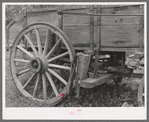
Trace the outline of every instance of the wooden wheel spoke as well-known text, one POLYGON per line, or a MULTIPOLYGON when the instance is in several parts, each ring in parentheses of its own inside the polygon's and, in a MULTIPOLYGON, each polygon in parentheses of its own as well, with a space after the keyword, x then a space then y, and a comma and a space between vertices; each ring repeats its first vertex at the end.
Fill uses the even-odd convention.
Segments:
POLYGON ((36 82, 33 93, 33 97, 35 97, 37 92, 38 84, 39 84, 40 74, 38 72, 36 82))
POLYGON ((37 40, 38 48, 39 55, 43 55, 42 54, 41 41, 40 38, 39 31, 36 29, 35 28, 36 36, 37 40))
POLYGON ((44 47, 43 55, 45 56, 46 54, 47 56, 49 43, 50 36, 50 32, 51 31, 47 30, 47 32, 46 36, 47 34, 44 47))
POLYGON ((38 56, 38 53, 35 47, 30 39, 27 35, 24 35, 31 47, 36 56, 38 56))
POLYGON ((66 52, 64 53, 63 53, 55 57, 48 60, 48 62, 50 62, 62 57, 68 55, 70 53, 66 52))
POLYGON ((32 58, 33 57, 35 56, 33 55, 25 49, 19 45, 17 45, 17 49, 18 48, 25 53, 32 58))
POLYGON ((47 99, 47 94, 46 83, 46 79, 45 74, 42 74, 43 87, 43 91, 44 101, 48 100, 47 99))
POLYGON ((59 95, 58 90, 57 92, 56 87, 49 73, 46 71, 45 73, 50 83, 55 94, 57 97, 59 95))
POLYGON ((21 76, 20 75, 25 73, 29 71, 30 71, 30 69, 27 69, 23 70, 16 74, 17 76, 21 76))
POLYGON ((35 73, 34 73, 25 84, 23 87, 24 90, 29 84, 35 76, 37 74, 35 73))
POLYGON ((68 84, 61 76, 54 71, 52 69, 48 68, 48 71, 54 75, 56 77, 62 82, 66 85, 68 84))
POLYGON ((19 62, 25 63, 29 63, 29 60, 18 59, 14 59, 14 61, 19 62))
POLYGON ((51 54, 55 51, 56 47, 58 46, 61 41, 60 39, 59 39, 54 46, 46 56, 47 60, 49 58, 51 54))
POLYGON ((48 67, 52 67, 62 69, 70 70, 72 68, 70 67, 69 67, 61 65, 52 64, 48 64, 48 67))

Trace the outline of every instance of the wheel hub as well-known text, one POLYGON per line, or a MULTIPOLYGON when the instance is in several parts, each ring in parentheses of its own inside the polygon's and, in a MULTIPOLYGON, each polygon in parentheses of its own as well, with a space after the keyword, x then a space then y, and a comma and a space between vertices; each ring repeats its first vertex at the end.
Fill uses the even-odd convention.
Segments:
POLYGON ((31 72, 35 73, 39 72, 42 73, 46 71, 48 67, 48 63, 46 59, 42 56, 38 57, 35 57, 31 59, 29 63, 29 67, 31 71, 31 72))

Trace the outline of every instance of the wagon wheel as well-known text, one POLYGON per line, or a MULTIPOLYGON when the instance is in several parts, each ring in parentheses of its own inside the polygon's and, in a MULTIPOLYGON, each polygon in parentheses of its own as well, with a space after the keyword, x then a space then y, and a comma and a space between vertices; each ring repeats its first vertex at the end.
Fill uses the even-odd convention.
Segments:
MULTIPOLYGON (((17 87, 22 94, 27 97, 33 99, 31 100, 42 102, 50 105, 54 105, 61 101, 68 93, 69 85, 70 81, 66 81, 64 77, 62 76, 61 75, 60 70, 68 70, 69 72, 73 69, 70 68, 72 67, 64 66, 61 64, 56 64, 56 61, 66 57, 69 59, 69 63, 71 64, 74 59, 75 55, 75 52, 73 47, 68 38, 64 33, 64 32, 50 24, 42 23, 37 23, 30 25, 25 28, 19 33, 14 42, 12 47, 10 65, 11 65, 11 69, 12 77, 17 87), (61 52, 58 56, 55 52, 59 44, 63 43, 66 50, 65 52, 61 52), (49 34, 54 34, 58 37, 51 49, 48 48, 50 47, 51 35, 49 34), (26 39, 27 43, 31 47, 31 51, 25 48, 24 44, 21 42, 25 41, 22 39, 26 39), (32 39, 33 38, 29 36, 30 31, 31 32, 35 34, 35 39, 37 40, 33 41, 32 39), (26 58, 25 60, 22 56, 21 57, 22 53, 26 53, 26 58), (41 38, 41 32, 45 34, 45 38, 41 38), (56 84, 61 84, 59 89, 56 85, 56 84), (42 42, 45 41, 43 47, 41 42, 42 42)), ((70 73, 69 76, 70 78, 70 73)))

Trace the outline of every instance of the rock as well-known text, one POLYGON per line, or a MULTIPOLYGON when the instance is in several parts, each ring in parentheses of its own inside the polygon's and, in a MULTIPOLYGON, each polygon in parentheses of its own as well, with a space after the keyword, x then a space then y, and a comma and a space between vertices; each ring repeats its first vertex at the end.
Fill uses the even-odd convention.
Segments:
POLYGON ((144 70, 140 69, 135 69, 137 70, 133 70, 133 73, 138 74, 144 74, 144 70))
POLYGON ((143 65, 144 67, 144 57, 140 62, 141 67, 143 65))
POLYGON ((113 86, 115 84, 114 80, 111 80, 107 82, 108 85, 112 84, 113 86))
POLYGON ((121 107, 134 107, 131 103, 130 105, 126 102, 124 102, 121 107))
POLYGON ((135 52, 135 56, 137 59, 144 56, 144 52, 135 52))
POLYGON ((128 57, 130 58, 136 56, 134 54, 130 54, 128 57))

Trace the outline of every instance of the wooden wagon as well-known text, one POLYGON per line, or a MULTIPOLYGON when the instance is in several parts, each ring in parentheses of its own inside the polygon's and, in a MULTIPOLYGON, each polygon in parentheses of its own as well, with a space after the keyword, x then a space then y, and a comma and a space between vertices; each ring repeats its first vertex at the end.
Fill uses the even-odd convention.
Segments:
POLYGON ((144 9, 144 5, 131 5, 123 6, 119 5, 115 6, 99 5, 86 5, 74 6, 58 5, 53 8, 39 9, 36 10, 26 9, 16 21, 12 21, 7 27, 6 32, 7 43, 9 40, 9 47, 12 43, 11 56, 11 68, 12 76, 17 87, 23 95, 32 99, 52 105, 56 104, 62 100, 67 94, 72 92, 73 85, 74 87, 75 85, 77 97, 79 96, 80 87, 88 88, 92 88, 111 80, 116 80, 122 76, 132 73, 132 70, 125 67, 125 52, 143 51, 144 9))

